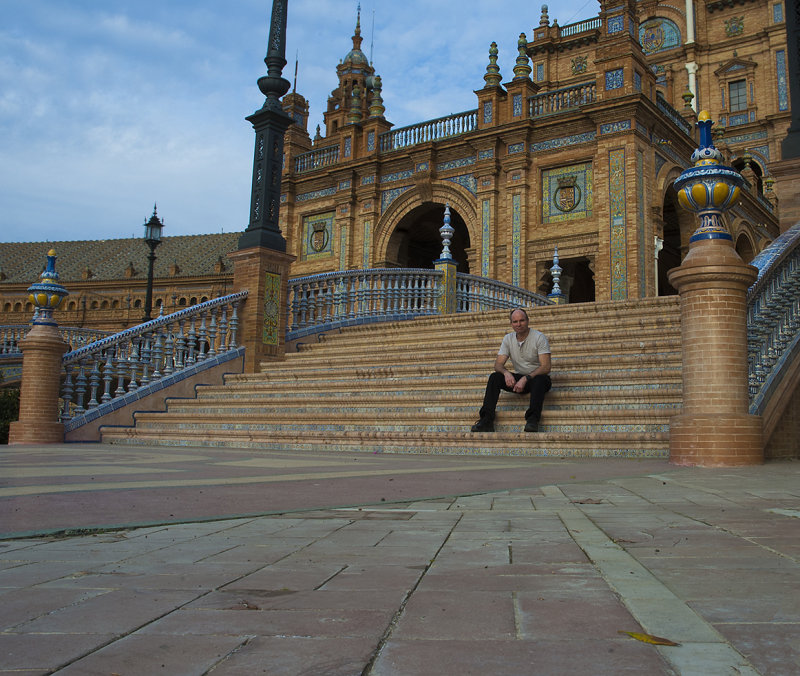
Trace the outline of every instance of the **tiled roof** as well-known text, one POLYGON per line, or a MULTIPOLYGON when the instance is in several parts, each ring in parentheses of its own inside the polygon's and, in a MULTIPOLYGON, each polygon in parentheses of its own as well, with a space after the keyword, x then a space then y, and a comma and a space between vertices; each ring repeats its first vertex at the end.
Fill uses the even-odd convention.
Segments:
MULTIPOLYGON (((61 283, 84 280, 87 268, 91 273, 91 281, 127 279, 126 270, 132 263, 135 273, 130 279, 146 279, 149 250, 144 241, 138 238, 121 239, 49 242, 0 243, 0 283, 33 283, 44 269, 47 253, 52 247, 57 255, 56 267, 61 283)), ((155 278, 178 278, 214 274, 216 264, 221 257, 227 273, 232 273, 233 266, 226 255, 237 249, 240 232, 227 233, 164 237, 156 250, 154 273, 155 278), (170 274, 170 268, 175 262, 179 268, 176 274, 170 274)))

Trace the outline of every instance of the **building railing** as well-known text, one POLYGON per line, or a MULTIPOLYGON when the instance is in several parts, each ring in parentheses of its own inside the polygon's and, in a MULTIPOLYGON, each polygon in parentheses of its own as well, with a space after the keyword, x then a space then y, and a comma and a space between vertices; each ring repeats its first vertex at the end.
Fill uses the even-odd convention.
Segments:
POLYGON ((287 341, 313 333, 353 324, 404 318, 437 313, 436 299, 441 272, 429 269, 406 269, 390 268, 355 270, 318 274, 289 280, 288 319, 287 341))
POLYGON ((598 17, 560 27, 559 33, 560 37, 565 37, 591 30, 599 30, 602 26, 602 20, 598 17))
POLYGON ((294 169, 295 173, 301 173, 332 165, 337 163, 339 158, 339 145, 333 145, 297 155, 294 159, 294 169))
MULTIPOLYGON (((32 324, 0 325, 0 355, 21 354, 20 343, 27 335, 31 328, 32 324)), ((81 347, 114 333, 97 329, 74 327, 58 327, 63 340, 74 349, 81 347)))
POLYGON ((687 135, 692 136, 692 125, 684 119, 676 109, 669 104, 660 92, 657 92, 656 101, 657 106, 662 113, 667 117, 687 135))
POLYGON ((782 234, 751 262, 760 270, 758 278, 748 291, 748 317, 747 321, 750 413, 761 414, 784 373, 784 368, 800 357, 800 264, 800 223, 782 234))
POLYGON ((244 291, 208 301, 150 321, 140 325, 106 337, 65 354, 61 362, 65 371, 61 394, 63 402, 61 420, 66 423, 73 418, 156 381, 172 376, 183 370, 222 354, 237 349, 238 306, 249 294, 244 291))
POLYGON ((596 82, 592 81, 535 95, 528 99, 530 118, 545 116, 580 107, 595 101, 596 97, 596 82))
MULTIPOLYGON (((307 335, 354 324, 403 319, 438 313, 438 300, 442 293, 442 272, 436 270, 388 268, 325 273, 289 280, 288 323, 287 340, 293 340, 307 335)), ((456 312, 473 312, 553 304, 547 297, 501 282, 458 272, 456 279, 456 312)))
POLYGON ((458 272, 456 282, 457 312, 474 312, 525 307, 552 305, 552 301, 545 296, 508 284, 495 280, 458 272))
POLYGON ((388 131, 380 134, 378 148, 381 153, 393 151, 432 141, 436 141, 461 135, 477 129, 477 110, 471 110, 460 113, 388 131))

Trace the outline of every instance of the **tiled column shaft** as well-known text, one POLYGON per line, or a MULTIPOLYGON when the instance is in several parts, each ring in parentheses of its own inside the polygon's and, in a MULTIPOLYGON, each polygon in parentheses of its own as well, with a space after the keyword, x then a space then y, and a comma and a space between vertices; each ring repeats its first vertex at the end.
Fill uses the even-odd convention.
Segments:
POLYGON ((20 393, 20 405, 19 420, 10 424, 9 444, 39 444, 62 443, 64 439, 64 425, 58 421, 58 404, 62 355, 70 348, 62 339, 56 325, 35 324, 20 346, 23 353, 23 369, 20 393))
POLYGON ((287 300, 289 267, 296 257, 261 246, 241 250, 228 254, 234 264, 234 292, 248 290, 248 296, 240 314, 240 344, 245 346, 244 370, 248 373, 258 372, 261 361, 282 360, 285 355, 285 337, 287 325, 287 300))
POLYGON ((683 367, 683 412, 670 421, 670 461, 676 464, 713 467, 757 464, 763 462, 762 427, 761 418, 749 414, 746 318, 746 290, 756 279, 757 269, 742 262, 728 239, 704 239, 693 243, 682 265, 669 274, 670 283, 680 292, 681 304, 683 367))

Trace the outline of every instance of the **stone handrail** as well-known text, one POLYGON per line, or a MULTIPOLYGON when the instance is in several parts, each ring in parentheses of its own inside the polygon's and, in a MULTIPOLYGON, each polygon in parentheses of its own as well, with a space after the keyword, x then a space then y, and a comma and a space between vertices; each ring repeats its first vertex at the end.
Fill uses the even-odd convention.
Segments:
POLYGON ((151 383, 178 373, 208 359, 237 349, 238 306, 249 294, 244 291, 208 301, 150 321, 140 325, 106 337, 65 354, 62 360, 65 373, 62 389, 63 406, 61 420, 65 422, 151 383))
MULTIPOLYGON (((31 324, 0 325, 0 355, 21 355, 20 343, 31 329, 31 324)), ((95 341, 112 334, 113 332, 90 328, 72 327, 59 327, 59 331, 63 340, 73 347, 81 347, 95 341)))
POLYGON ((602 20, 598 17, 560 27, 559 33, 561 37, 566 37, 583 32, 591 30, 599 30, 602 25, 602 20))
POLYGON ((684 119, 676 109, 669 104, 660 92, 657 92, 656 101, 657 106, 662 113, 667 117, 687 135, 691 137, 692 135, 692 125, 684 119))
POLYGON ((335 145, 317 149, 298 155, 294 158, 294 169, 295 173, 301 173, 332 165, 337 163, 339 158, 339 145, 335 145))
MULTIPOLYGON (((288 325, 287 340, 293 340, 307 335, 345 326, 372 322, 405 319, 438 313, 437 302, 441 293, 442 273, 438 270, 387 268, 326 273, 289 280, 288 325)), ((473 312, 553 304, 545 297, 505 283, 458 272, 456 276, 456 312, 473 312)))
POLYGON ((529 109, 530 118, 545 116, 580 107, 596 100, 596 82, 592 81, 535 95, 528 99, 529 109))
POLYGON ((449 138, 471 132, 477 128, 477 110, 472 110, 392 130, 379 134, 379 152, 388 152, 428 142, 449 138))
POLYGON ((458 272, 456 284, 457 312, 475 312, 499 309, 552 305, 552 301, 543 295, 531 292, 525 289, 494 280, 458 272))
POLYGON ((761 252, 751 263, 759 269, 758 278, 748 291, 748 317, 747 321, 750 413, 761 414, 784 373, 783 369, 800 357, 800 260, 800 223, 782 234, 768 247, 761 252))
POLYGON ((318 274, 289 280, 288 323, 287 340, 292 340, 305 335, 352 324, 391 320, 436 313, 436 297, 441 272, 429 269, 410 269, 388 268, 384 269, 368 269, 318 274))

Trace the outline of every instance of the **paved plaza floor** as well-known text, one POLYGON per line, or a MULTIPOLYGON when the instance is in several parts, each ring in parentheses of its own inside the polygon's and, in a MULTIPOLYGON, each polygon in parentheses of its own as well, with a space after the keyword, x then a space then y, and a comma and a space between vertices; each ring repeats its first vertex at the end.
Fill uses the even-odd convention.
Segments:
POLYGON ((119 675, 447 675, 800 674, 800 462, 777 462, 741 469, 688 469, 653 460, 560 459, 263 452, 250 450, 137 448, 78 444, 41 447, 10 446, 0 452, 0 674, 119 675))

